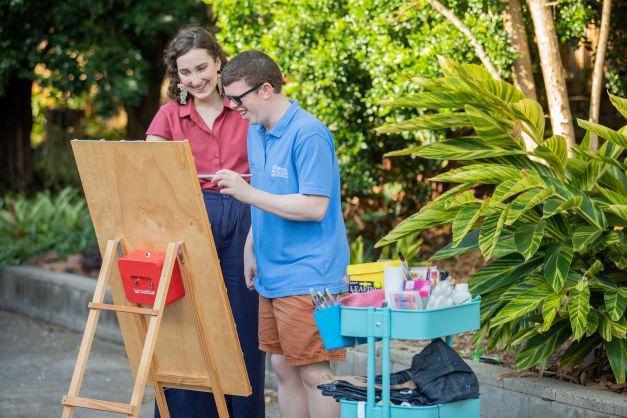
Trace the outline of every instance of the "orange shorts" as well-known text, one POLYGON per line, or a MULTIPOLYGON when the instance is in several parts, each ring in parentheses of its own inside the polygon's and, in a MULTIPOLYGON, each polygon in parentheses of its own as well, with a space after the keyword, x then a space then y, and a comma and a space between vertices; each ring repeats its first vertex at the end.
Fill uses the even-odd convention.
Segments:
POLYGON ((259 349, 265 352, 284 355, 288 366, 300 366, 325 361, 338 361, 345 360, 346 354, 346 349, 327 351, 324 347, 313 316, 313 308, 311 296, 291 296, 269 299, 259 295, 259 349))

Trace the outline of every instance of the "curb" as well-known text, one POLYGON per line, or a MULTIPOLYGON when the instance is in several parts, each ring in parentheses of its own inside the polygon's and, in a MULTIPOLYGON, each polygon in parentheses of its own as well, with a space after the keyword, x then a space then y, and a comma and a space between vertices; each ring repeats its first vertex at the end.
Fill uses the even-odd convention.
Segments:
MULTIPOLYGON (((468 362, 480 381, 481 395, 481 417, 486 418, 513 418, 558 417, 613 418, 627 417, 627 403, 624 396, 611 392, 540 377, 499 379, 500 375, 512 371, 503 367, 473 362, 468 362)), ((71 274, 53 272, 30 266, 0 268, 0 308, 57 324, 78 332, 83 333, 89 309, 87 305, 92 299, 97 280, 71 274)), ((348 349, 346 362, 332 364, 333 372, 337 375, 366 375, 367 354, 363 345, 348 349)), ((122 344, 122 338, 115 313, 102 310, 96 333, 97 337, 122 344)), ((391 372, 408 368, 415 353, 392 348, 391 372)), ((267 356, 266 363, 266 387, 276 390, 278 383, 267 356)), ((104 303, 113 303, 108 291, 104 303)))

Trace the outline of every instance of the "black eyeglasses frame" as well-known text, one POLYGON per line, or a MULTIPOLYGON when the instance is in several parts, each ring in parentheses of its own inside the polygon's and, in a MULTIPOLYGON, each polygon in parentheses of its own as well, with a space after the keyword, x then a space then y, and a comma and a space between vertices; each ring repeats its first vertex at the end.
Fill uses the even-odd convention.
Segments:
POLYGON ((239 95, 231 96, 226 94, 223 96, 238 106, 242 106, 242 100, 245 96, 258 89, 266 83, 261 83, 251 88, 243 93, 239 95))

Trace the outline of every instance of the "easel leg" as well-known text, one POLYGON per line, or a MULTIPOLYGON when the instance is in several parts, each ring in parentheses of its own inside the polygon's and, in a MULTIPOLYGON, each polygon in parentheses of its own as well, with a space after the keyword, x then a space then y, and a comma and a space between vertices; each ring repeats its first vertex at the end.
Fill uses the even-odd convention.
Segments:
POLYGON ((163 385, 159 383, 155 382, 154 387, 155 396, 157 404, 161 418, 170 418, 169 408, 167 404, 163 385))
MULTIPOLYGON (((68 396, 73 397, 78 397, 83 380, 88 359, 91 349, 99 316, 100 311, 96 309, 90 309, 76 364, 68 392, 68 396)), ((120 239, 109 240, 106 247, 105 254, 92 301, 95 303, 102 303, 106 292, 106 287, 108 283, 110 274, 116 259, 116 251, 122 251, 120 239)), ((62 418, 71 418, 74 416, 75 406, 64 406, 62 416, 62 418)))
MULTIPOLYGON (((229 418, 229 414, 219 376, 217 373, 217 365, 211 340, 198 314, 199 310, 195 298, 190 297, 190 301, 198 334, 200 337, 203 353, 206 360, 207 369, 209 370, 212 391, 220 418, 229 418)), ((187 264, 188 257, 185 246, 183 242, 178 243, 180 249, 178 256, 179 265, 185 290, 187 295, 196 295, 191 278, 191 273, 187 264)))
MULTIPOLYGON (((163 268, 162 270, 153 308, 158 311, 157 315, 150 318, 142 353, 136 376, 135 384, 131 398, 131 405, 135 406, 133 414, 128 417, 137 418, 149 373, 151 370, 151 365, 163 312, 165 301, 169 287, 179 244, 175 243, 170 243, 167 249, 163 268)), ((154 391, 157 392, 157 387, 154 391)))

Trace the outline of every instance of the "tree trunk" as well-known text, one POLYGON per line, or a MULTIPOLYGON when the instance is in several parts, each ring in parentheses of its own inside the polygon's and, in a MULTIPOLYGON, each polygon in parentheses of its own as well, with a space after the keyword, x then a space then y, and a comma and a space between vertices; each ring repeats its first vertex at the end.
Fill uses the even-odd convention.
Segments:
POLYGON ((146 80, 148 87, 147 95, 140 96, 140 102, 137 106, 125 105, 124 108, 127 114, 127 139, 131 140, 142 139, 146 138, 146 130, 160 107, 161 89, 165 70, 161 64, 164 45, 167 41, 165 38, 162 43, 155 42, 148 50, 143 51, 142 55, 150 62, 154 62, 146 76, 146 80))
POLYGON ((508 4, 503 13, 506 32, 510 35, 512 47, 518 58, 514 61, 513 68, 513 81, 515 86, 529 99, 537 100, 537 96, 532 67, 531 57, 525 28, 523 20, 523 12, 519 0, 509 0, 508 4))
MULTIPOLYGON (((599 118, 601 95, 604 77, 604 63, 609 33, 611 10, 611 0, 604 0, 603 3, 599 38, 595 55, 595 61, 592 79, 590 110, 589 119, 593 122, 598 123, 599 118)), ((595 152, 598 148, 598 138, 596 134, 591 134, 590 139, 590 151, 595 152)))
POLYGON ((139 105, 135 106, 124 105, 128 117, 127 126, 127 139, 131 140, 144 139, 146 136, 146 131, 150 123, 159 109, 160 103, 160 94, 162 81, 163 79, 161 73, 158 78, 152 77, 148 80, 148 92, 146 96, 141 96, 139 105))
POLYGON ((33 154, 30 140, 33 122, 31 99, 32 80, 21 78, 15 73, 9 75, 4 96, 0 96, 0 131, 1 135, 0 140, 0 182, 3 187, 17 191, 23 191, 33 183, 33 154))
MULTIPOLYGON (((559 47, 553 17, 544 0, 527 0, 532 17, 546 92, 553 134, 561 135, 565 138, 569 148, 575 146, 575 136, 566 85, 564 70, 559 51, 559 47)), ((574 155, 569 149, 569 155, 574 155)))
MULTIPOLYGON (((512 76, 515 87, 519 89, 526 97, 537 101, 537 96, 531 63, 531 59, 527 36, 523 20, 523 12, 519 0, 509 0, 507 6, 503 12, 503 16, 505 29, 511 38, 511 45, 517 57, 512 66, 512 76)), ((522 134, 527 150, 532 151, 538 146, 529 135, 524 132, 522 134)))

